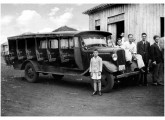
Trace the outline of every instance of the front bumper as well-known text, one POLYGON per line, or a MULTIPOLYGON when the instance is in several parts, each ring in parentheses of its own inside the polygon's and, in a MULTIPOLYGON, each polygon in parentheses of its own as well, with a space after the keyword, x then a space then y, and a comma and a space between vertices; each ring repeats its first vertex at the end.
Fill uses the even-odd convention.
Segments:
POLYGON ((141 72, 139 71, 133 71, 135 72, 126 73, 120 74, 122 75, 117 75, 116 77, 117 79, 125 77, 127 77, 139 74, 141 72))

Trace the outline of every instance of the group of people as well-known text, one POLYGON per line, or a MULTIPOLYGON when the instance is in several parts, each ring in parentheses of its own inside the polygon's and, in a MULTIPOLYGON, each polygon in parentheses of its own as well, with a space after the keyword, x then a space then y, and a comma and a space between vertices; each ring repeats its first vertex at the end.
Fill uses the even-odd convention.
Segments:
MULTIPOLYGON (((122 41, 122 38, 119 38, 117 41, 117 47, 120 47, 124 49, 125 51, 126 60, 130 65, 132 60, 133 59, 137 60, 137 63, 139 68, 142 72, 142 76, 141 80, 139 84, 141 84, 145 86, 148 86, 147 75, 148 71, 149 73, 149 68, 152 66, 153 69, 152 74, 153 83, 152 84, 156 86, 159 85, 163 85, 162 80, 163 68, 163 61, 164 63, 163 53, 164 49, 161 48, 159 44, 160 37, 157 35, 153 36, 154 43, 151 46, 150 44, 147 40, 147 35, 146 33, 142 33, 141 35, 142 39, 141 41, 137 42, 137 46, 135 43, 135 39, 134 39, 132 34, 129 34, 128 37, 128 41, 122 41)), ((123 36, 123 32, 121 35, 123 36)))
MULTIPOLYGON (((129 66, 130 65, 132 64, 132 60, 136 60, 137 62, 138 68, 141 70, 142 74, 139 84, 140 85, 148 86, 148 84, 147 75, 149 71, 149 67, 152 65, 153 70, 152 73, 153 85, 157 86, 158 85, 164 85, 161 80, 164 73, 163 62, 164 62, 163 53, 164 49, 162 50, 159 45, 160 36, 156 35, 153 38, 154 42, 151 46, 150 44, 147 40, 147 36, 146 32, 141 34, 142 38, 143 39, 135 44, 135 40, 132 33, 128 35, 128 40, 125 39, 124 34, 125 33, 121 33, 121 38, 118 38, 117 41, 117 45, 112 41, 111 40, 108 42, 108 46, 115 47, 119 47, 124 49, 125 51, 126 62, 129 66)), ((94 83, 94 90, 93 95, 97 94, 97 85, 98 83, 98 87, 99 95, 102 95, 101 90, 101 80, 102 64, 102 60, 98 55, 98 51, 96 50, 94 50, 94 57, 91 58, 90 67, 91 78, 93 79, 94 83)))

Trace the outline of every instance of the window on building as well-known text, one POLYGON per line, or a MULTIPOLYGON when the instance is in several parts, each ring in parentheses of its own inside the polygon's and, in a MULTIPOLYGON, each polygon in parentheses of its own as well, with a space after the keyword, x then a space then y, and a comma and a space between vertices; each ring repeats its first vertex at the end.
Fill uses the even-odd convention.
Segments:
POLYGON ((100 19, 96 20, 95 21, 95 30, 100 30, 100 19))
POLYGON ((161 30, 161 37, 164 37, 164 17, 161 17, 160 20, 161 25, 160 23, 160 30, 161 28, 160 32, 161 30))

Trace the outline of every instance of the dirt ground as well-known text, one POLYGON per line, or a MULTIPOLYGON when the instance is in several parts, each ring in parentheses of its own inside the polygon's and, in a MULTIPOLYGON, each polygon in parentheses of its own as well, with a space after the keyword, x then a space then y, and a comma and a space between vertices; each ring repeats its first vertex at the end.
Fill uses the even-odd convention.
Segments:
POLYGON ((92 92, 92 89, 90 85, 85 83, 73 82, 64 81, 64 80, 75 79, 74 77, 65 76, 62 81, 56 80, 50 75, 45 75, 47 76, 42 75, 39 79, 40 82, 36 83, 29 83, 25 81, 22 77, 24 76, 24 72, 22 71, 15 70, 11 67, 7 67, 2 60, 1 69, 1 115, 4 116, 164 116, 164 86, 152 86, 150 83, 148 87, 144 86, 120 86, 109 93, 104 93, 103 96, 91 96, 92 92))

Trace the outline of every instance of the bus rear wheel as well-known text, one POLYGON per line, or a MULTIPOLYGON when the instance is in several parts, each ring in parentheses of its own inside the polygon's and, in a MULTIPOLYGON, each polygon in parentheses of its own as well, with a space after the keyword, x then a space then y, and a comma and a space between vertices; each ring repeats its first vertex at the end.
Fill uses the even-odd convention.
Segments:
POLYGON ((27 81, 32 83, 37 82, 39 74, 36 72, 34 67, 30 62, 26 64, 25 69, 25 78, 27 81))

